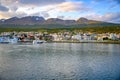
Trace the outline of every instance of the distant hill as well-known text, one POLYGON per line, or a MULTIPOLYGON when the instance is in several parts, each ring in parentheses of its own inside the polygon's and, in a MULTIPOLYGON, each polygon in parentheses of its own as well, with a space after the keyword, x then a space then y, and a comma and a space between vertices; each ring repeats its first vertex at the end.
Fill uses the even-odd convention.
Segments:
POLYGON ((4 20, 0 20, 0 24, 8 24, 21 25, 29 25, 40 24, 44 22, 46 20, 42 17, 34 16, 26 16, 28 17, 24 17, 20 18, 14 17, 4 20))
POLYGON ((12 27, 21 27, 24 28, 22 27, 36 28, 34 27, 41 28, 71 28, 75 27, 73 28, 77 27, 75 28, 84 27, 92 27, 107 26, 115 26, 119 24, 110 23, 101 21, 91 20, 89 20, 85 18, 82 18, 84 17, 77 19, 79 20, 65 20, 57 18, 50 18, 46 20, 42 17, 36 16, 25 16, 27 17, 17 18, 19 17, 14 17, 7 19, 1 19, 0 22, 0 27, 5 27, 3 28, 12 27))

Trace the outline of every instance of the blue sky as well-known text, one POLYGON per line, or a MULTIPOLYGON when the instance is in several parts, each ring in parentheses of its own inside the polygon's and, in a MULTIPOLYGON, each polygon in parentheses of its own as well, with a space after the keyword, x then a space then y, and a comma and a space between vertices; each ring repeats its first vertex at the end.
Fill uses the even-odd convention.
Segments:
POLYGON ((52 18, 70 19, 74 19, 76 20, 80 18, 80 17, 84 17, 89 19, 103 21, 116 23, 120 23, 120 0, 0 0, 0 19, 6 18, 5 19, 13 17, 17 17, 32 16, 41 16, 45 18, 45 19, 52 18))

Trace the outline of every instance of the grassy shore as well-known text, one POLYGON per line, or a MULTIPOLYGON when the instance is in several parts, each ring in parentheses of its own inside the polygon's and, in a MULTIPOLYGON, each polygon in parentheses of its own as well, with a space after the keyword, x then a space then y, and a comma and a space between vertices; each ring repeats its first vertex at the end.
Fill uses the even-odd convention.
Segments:
POLYGON ((28 32, 32 31, 37 32, 42 32, 55 33, 67 31, 74 32, 82 32, 87 33, 85 32, 98 33, 120 33, 120 26, 107 26, 103 27, 97 26, 99 27, 87 27, 73 28, 68 28, 70 27, 66 28, 42 28, 36 27, 38 28, 32 27, 34 28, 27 28, 29 27, 25 28, 27 27, 21 28, 23 27, 18 27, 12 28, 14 27, 4 28, 5 27, 0 28, 0 33, 5 32, 14 32, 12 31, 21 32, 28 32))

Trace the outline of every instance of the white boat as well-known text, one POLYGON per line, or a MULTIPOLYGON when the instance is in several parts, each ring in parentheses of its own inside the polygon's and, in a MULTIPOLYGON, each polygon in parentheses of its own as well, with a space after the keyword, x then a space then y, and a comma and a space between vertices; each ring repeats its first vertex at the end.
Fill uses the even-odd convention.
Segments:
POLYGON ((0 37, 0 43, 9 43, 9 37, 0 37))
POLYGON ((18 42, 18 38, 11 38, 13 39, 9 39, 9 43, 14 44, 18 42))
POLYGON ((41 44, 46 42, 47 41, 41 40, 33 40, 33 44, 41 44))
POLYGON ((7 43, 14 44, 18 42, 18 38, 16 37, 12 38, 6 37, 0 37, 0 43, 5 43, 9 44, 7 43))

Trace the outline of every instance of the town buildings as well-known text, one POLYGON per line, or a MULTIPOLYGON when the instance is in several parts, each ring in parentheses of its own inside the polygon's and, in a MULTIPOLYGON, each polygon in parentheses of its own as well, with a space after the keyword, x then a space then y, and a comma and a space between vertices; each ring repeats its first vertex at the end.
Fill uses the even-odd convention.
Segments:
POLYGON ((38 40, 54 41, 82 41, 80 42, 85 41, 97 41, 112 40, 120 40, 120 32, 119 34, 113 33, 104 33, 100 34, 90 33, 82 33, 84 32, 80 33, 76 33, 70 32, 65 31, 65 32, 52 33, 48 34, 47 32, 4 32, 0 34, 0 42, 6 42, 10 40, 14 40, 12 41, 16 40, 22 42, 30 42, 37 39, 38 40))

